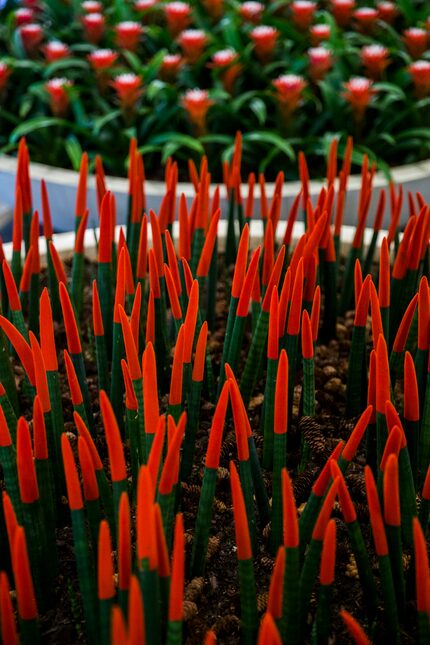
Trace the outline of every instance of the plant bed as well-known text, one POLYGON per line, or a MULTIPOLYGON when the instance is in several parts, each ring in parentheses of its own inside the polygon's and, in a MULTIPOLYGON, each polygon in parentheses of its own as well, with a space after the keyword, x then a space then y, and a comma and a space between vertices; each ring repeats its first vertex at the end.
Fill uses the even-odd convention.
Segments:
MULTIPOLYGON (((45 200, 44 227, 49 249, 47 269, 40 270, 37 214, 28 231, 18 197, 28 189, 25 146, 21 146, 11 268, 3 262, 1 327, 0 458, 4 478, 2 566, 17 589, 11 605, 6 573, 0 576, 0 628, 4 642, 13 642, 17 610, 21 643, 118 643, 128 637, 132 643, 253 643, 368 642, 356 619, 374 642, 424 643, 428 640, 428 554, 429 480, 427 359, 429 346, 428 209, 413 195, 408 226, 400 236, 401 191, 393 191, 390 229, 379 247, 363 247, 364 220, 372 187, 372 173, 363 167, 362 205, 352 245, 340 256, 341 220, 331 229, 330 184, 307 210, 307 229, 295 245, 285 233, 282 245, 275 244, 277 223, 274 213, 265 223, 264 243, 250 253, 249 222, 244 222, 231 185, 231 214, 223 253, 216 247, 219 209, 202 206, 207 188, 204 165, 200 177, 200 205, 194 221, 181 207, 177 256, 169 234, 170 221, 166 213, 151 216, 152 246, 147 248, 147 216, 133 208, 126 239, 112 240, 112 199, 108 192, 103 196, 97 261, 84 259, 85 195, 81 193, 75 252, 63 265, 52 241, 48 204, 45 200), (18 249, 28 234, 24 265, 18 249)), ((240 139, 228 177, 240 179, 240 139)), ((375 243, 384 212, 381 201, 375 214, 375 243)), ((333 156, 328 175, 333 176, 333 156)))

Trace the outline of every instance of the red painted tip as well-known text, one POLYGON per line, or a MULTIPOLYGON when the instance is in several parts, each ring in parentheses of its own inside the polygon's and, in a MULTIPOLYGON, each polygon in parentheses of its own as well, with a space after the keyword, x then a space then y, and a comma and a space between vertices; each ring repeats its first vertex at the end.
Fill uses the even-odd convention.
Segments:
POLYGON ((18 330, 3 316, 0 316, 0 326, 3 330, 16 351, 29 379, 30 383, 34 386, 36 381, 32 350, 18 330))
POLYGON ((182 324, 178 333, 177 340, 174 352, 170 386, 169 401, 169 405, 180 405, 182 402, 182 386, 183 364, 184 340, 184 326, 182 324))
POLYGON ((310 231, 308 239, 305 246, 303 256, 306 260, 316 253, 319 247, 326 229, 328 221, 328 213, 324 212, 318 219, 315 225, 311 231, 310 231))
POLYGON ((0 381, 0 397, 3 397, 6 393, 6 391, 2 383, 0 381))
POLYGON ((278 550, 272 574, 270 583, 267 607, 267 611, 277 620, 282 617, 283 589, 285 566, 285 548, 281 546, 278 550))
POLYGON ((335 448, 328 459, 321 471, 311 491, 318 497, 322 497, 325 493, 329 482, 332 476, 331 473, 331 466, 330 461, 333 460, 338 461, 339 457, 342 452, 344 445, 344 441, 339 441, 335 448))
POLYGON ((143 383, 145 431, 151 434, 155 433, 159 417, 158 394, 156 363, 156 359, 154 349, 152 343, 148 343, 144 352, 142 361, 143 383))
POLYGON ((152 236, 152 247, 157 268, 158 276, 161 277, 164 275, 164 270, 163 249, 159 221, 153 210, 150 210, 150 221, 152 236))
POLYGON ((127 363, 125 359, 121 359, 121 365, 123 377, 125 388, 126 397, 125 401, 126 407, 129 410, 138 411, 138 403, 137 398, 134 391, 132 381, 127 363))
POLYGON ((80 436, 82 436, 86 443, 90 451, 92 460, 93 460, 94 468, 98 471, 102 470, 103 466, 98 452, 93 440, 83 420, 79 414, 75 411, 73 414, 74 421, 77 428, 80 436))
POLYGON ((428 214, 427 207, 423 207, 420 212, 417 219, 416 225, 412 234, 408 250, 408 269, 413 270, 417 270, 421 259, 421 252, 424 242, 424 237, 427 233, 428 219, 428 214))
POLYGON ((94 464, 89 447, 85 439, 81 435, 78 438, 78 455, 80 467, 82 475, 82 479, 84 495, 86 501, 94 501, 99 499, 99 490, 96 475, 94 464))
POLYGON ((195 382, 202 382, 204 377, 204 373, 206 360, 206 353, 208 330, 208 325, 205 320, 200 330, 196 346, 195 356, 194 361, 192 375, 192 380, 195 382))
POLYGON ((380 309, 379 299, 373 282, 370 282, 370 300, 371 306, 372 328, 372 333, 373 345, 376 350, 376 343, 380 336, 384 336, 384 334, 380 309))
POLYGON ((21 304, 16 284, 10 268, 5 259, 2 263, 3 275, 4 278, 10 307, 12 311, 21 311, 21 304))
POLYGON ((381 246, 379 270, 379 300, 381 308, 388 308, 390 305, 390 263, 388 242, 386 237, 384 237, 381 246))
POLYGON ((128 642, 128 634, 125 621, 124 615, 122 610, 119 605, 115 605, 112 607, 111 620, 111 645, 122 645, 128 642))
POLYGON ((400 527, 401 521, 399 487, 398 470, 398 460, 396 455, 392 453, 387 458, 384 470, 383 487, 384 509, 384 520, 386 525, 400 527))
POLYGON ((141 223, 139 241, 138 254, 136 268, 136 279, 140 280, 144 280, 146 276, 147 272, 147 217, 148 216, 144 215, 141 223))
POLYGON ((202 278, 207 277, 212 259, 217 235, 218 224, 221 213, 220 208, 212 217, 209 228, 206 234, 205 240, 196 272, 196 276, 202 278))
POLYGON ((422 498, 426 500, 430 500, 430 465, 428 468, 422 490, 422 498))
POLYGON ((130 509, 128 494, 124 491, 121 495, 119 504, 118 527, 118 588, 123 591, 129 589, 131 572, 131 532, 130 509))
POLYGON ((40 299, 40 313, 39 317, 40 327, 40 343, 45 367, 47 371, 58 371, 58 365, 55 340, 51 303, 47 288, 45 287, 42 292, 40 299))
POLYGON ((141 587, 138 578, 134 574, 131 578, 129 598, 128 609, 128 624, 129 628, 128 645, 138 645, 145 644, 145 629, 144 610, 141 587))
POLYGON ((80 406, 83 402, 83 398, 80 386, 73 363, 67 351, 64 349, 64 359, 68 381, 72 402, 74 406, 80 406))
POLYGON ((302 354, 304 359, 313 359, 314 355, 314 350, 312 328, 311 321, 308 312, 304 309, 302 317, 302 354))
POLYGON ((399 416, 394 406, 391 402, 387 400, 385 407, 385 415, 389 432, 391 432, 394 427, 397 425, 402 435, 402 448, 406 446, 406 441, 402 424, 399 416))
POLYGON ((139 353, 139 341, 140 325, 141 313, 142 291, 141 283, 139 282, 137 285, 131 314, 130 319, 130 326, 133 338, 137 353, 139 353))
POLYGON ((413 517, 413 537, 414 543, 415 565, 416 593, 417 610, 428 613, 430 606, 430 596, 429 579, 430 575, 426 540, 418 518, 413 517))
POLYGON ((190 363, 192 352, 197 318, 199 305, 199 286, 197 280, 194 280, 189 297, 189 300, 184 325, 184 343, 183 360, 184 364, 190 363))
POLYGON ((87 226, 89 214, 89 212, 87 209, 84 214, 81 218, 75 240, 75 253, 80 253, 81 255, 84 251, 84 244, 85 234, 87 226))
POLYGON ((354 618, 354 617, 345 610, 341 610, 340 614, 344 622, 348 632, 354 641, 355 645, 371 645, 370 641, 367 637, 363 629, 359 624, 354 618))
POLYGON ((119 315, 122 329, 125 348, 130 375, 132 380, 140 379, 142 375, 136 347, 130 323, 126 314, 122 306, 118 304, 119 315))
POLYGON ((371 418, 373 410, 373 408, 370 404, 361 415, 356 424, 342 452, 342 457, 349 462, 353 459, 371 418))
MULTIPOLYGON (((52 241, 49 241, 49 250, 52 262, 58 283, 62 283, 66 286, 68 281, 63 264, 56 248, 52 241)), ((28 260, 29 255, 27 255, 28 260)))
POLYGON ((148 255, 149 273, 150 283, 150 287, 154 294, 154 297, 159 299, 161 296, 158 271, 154 254, 153 249, 151 249, 148 255))
MULTIPOLYGON (((406 273, 408 263, 409 249, 409 245, 416 226, 417 216, 412 216, 407 223, 403 235, 394 263, 392 277, 401 280, 406 273)), ((390 238, 388 235, 388 242, 390 245, 390 238)))
POLYGON ((111 470, 111 478, 113 482, 122 481, 126 480, 126 468, 120 432, 112 406, 106 393, 102 389, 100 392, 100 404, 108 451, 111 470))
POLYGON ((372 414, 369 421, 369 424, 374 424, 376 421, 376 351, 372 350, 370 354, 369 369, 368 383, 367 400, 367 404, 372 406, 372 414))
POLYGON ((238 560, 250 560, 252 557, 251 543, 249 533, 248 522, 243 494, 238 473, 233 461, 230 461, 230 478, 235 530, 238 560))
POLYGON ((249 266, 244 279, 236 312, 237 317, 238 316, 244 317, 248 315, 249 303, 253 287, 255 283, 257 273, 260 254, 260 246, 253 253, 249 266))
POLYGON ((179 471, 180 448, 181 446, 184 434, 186 422, 186 413, 183 412, 178 423, 176 430, 174 430, 174 424, 173 419, 170 415, 167 420, 173 427, 173 436, 169 442, 167 455, 164 464, 159 484, 159 493, 165 495, 171 493, 175 484, 177 483, 179 471))
POLYGON ((100 523, 98 541, 98 564, 97 568, 98 578, 97 590, 99 600, 110 600, 115 596, 114 575, 112 557, 112 546, 109 525, 107 521, 103 519, 100 523))
POLYGON ((23 271, 19 287, 20 293, 28 293, 30 289, 30 283, 32 274, 33 264, 34 250, 31 246, 24 263, 23 271))
POLYGON ((98 292, 97 281, 93 279, 92 292, 92 297, 93 307, 92 311, 93 321, 93 327, 94 335, 100 337, 104 336, 104 329, 102 316, 99 296, 98 292))
POLYGON ((190 296, 191 291, 193 283, 193 278, 191 270, 189 265, 185 257, 181 257, 181 261, 183 269, 185 279, 186 289, 188 297, 190 296))
POLYGON ((150 344, 155 345, 155 314, 154 293, 151 287, 149 295, 147 313, 146 334, 145 339, 146 345, 150 344))
POLYGON ((33 432, 34 456, 36 460, 48 460, 48 449, 46 431, 44 416, 40 397, 37 395, 34 400, 33 409, 33 432))
POLYGON ((14 252, 21 252, 22 241, 23 233, 23 205, 22 194, 20 186, 17 186, 15 198, 15 203, 13 221, 13 230, 12 247, 14 252))
POLYGON ((30 330, 29 336, 33 357, 35 372, 35 377, 37 393, 39 395, 44 413, 50 412, 51 408, 50 398, 45 366, 41 349, 39 344, 34 334, 30 330))
POLYGON ((254 195, 256 179, 255 175, 252 171, 248 177, 248 191, 246 204, 245 211, 245 219, 252 219, 254 211, 254 195))
POLYGON ((327 168, 327 182, 329 185, 333 183, 337 175, 337 161, 338 141, 335 137, 331 142, 328 155, 327 168))
POLYGON ((420 417, 418 385, 414 362, 411 355, 408 351, 405 353, 404 368, 404 418, 409 421, 419 421, 420 417))
POLYGON ((33 456, 30 432, 28 425, 24 418, 20 417, 18 421, 17 430, 17 466, 19 487, 21 500, 23 504, 31 504, 39 499, 39 492, 33 456))
POLYGON ((298 335, 300 331, 300 322, 302 305, 303 291, 303 277, 304 263, 302 258, 299 262, 294 281, 287 327, 287 333, 290 335, 298 335))
POLYGON ((410 302, 403 316, 402 320, 400 324, 393 344, 393 351, 400 353, 404 351, 406 343, 410 328, 414 315, 419 295, 415 293, 415 295, 410 302))
POLYGON ((190 226, 188 216, 188 212, 186 200, 184 193, 182 193, 180 197, 179 208, 179 256, 190 260, 191 255, 190 226))
POLYGON ((320 312, 321 294, 320 286, 318 285, 315 290, 314 298, 313 300, 310 319, 311 321, 312 332, 313 342, 316 342, 318 337, 319 323, 320 312))
POLYGON ((161 415, 158 420, 156 425, 156 429, 154 433, 154 437, 148 460, 148 467, 151 474, 151 479, 153 483, 154 497, 155 495, 155 490, 158 479, 162 454, 164 445, 165 430, 166 422, 165 416, 161 415))
POLYGON ((268 333, 268 340, 267 355, 268 359, 277 360, 279 349, 279 310, 278 293, 276 285, 273 288, 271 297, 270 306, 269 328, 268 333))
POLYGON ((370 292, 370 283, 372 279, 370 273, 365 279, 362 285, 356 308, 354 323, 355 326, 364 327, 366 326, 369 306, 370 292))
POLYGON ((357 258, 355 262, 354 269, 354 287, 355 305, 355 309, 357 306, 362 286, 363 282, 362 272, 360 260, 357 258))
POLYGON ((393 454, 398 457, 402 445, 403 435, 403 431, 399 428, 401 427, 396 425, 391 428, 390 429, 388 437, 386 441, 383 453, 379 467, 379 469, 384 473, 386 465, 389 455, 393 454))
POLYGON ((61 445, 64 468, 67 492, 69 507, 71 511, 79 510, 83 509, 83 502, 81 489, 73 453, 67 434, 63 433, 61 436, 61 445))
POLYGON ((424 351, 427 351, 430 343, 430 299, 429 288, 427 279, 424 275, 420 281, 418 301, 418 348, 424 351))
POLYGON ((154 508, 155 522, 156 538, 158 557, 158 573, 160 577, 166 579, 170 577, 170 566, 168 550, 164 532, 161 511, 159 505, 155 503, 154 508))
POLYGON ((271 293, 274 286, 279 284, 280 277, 285 257, 285 246, 282 246, 278 253, 278 254, 267 288, 265 296, 262 303, 262 309, 268 313, 270 308, 270 303, 271 293))
POLYGON ((324 535, 320 569, 320 583, 325 586, 332 585, 334 581, 336 557, 336 523, 334 519, 330 519, 328 523, 324 535))
POLYGON ((215 645, 217 641, 217 638, 215 632, 211 630, 210 630, 206 632, 205 636, 204 645, 215 645))
POLYGON ((125 301, 125 249, 122 247, 118 260, 116 282, 115 297, 113 315, 113 319, 114 323, 120 324, 119 306, 124 307, 125 301))
POLYGON ((290 297, 291 281, 291 270, 288 266, 284 279, 280 295, 279 304, 279 338, 283 338, 285 331, 286 320, 287 314, 289 301, 290 297))
POLYGON ((267 611, 264 615, 261 622, 258 637, 258 645, 282 645, 282 640, 280 636, 274 619, 271 614, 267 611))
POLYGON ((139 469, 137 495, 137 515, 136 519, 137 541, 137 555, 139 568, 141 565, 142 561, 147 559, 151 570, 157 569, 157 556, 154 513, 153 490, 153 484, 148 466, 142 465, 139 469))
POLYGON ((386 400, 390 400, 390 378, 388 358, 387 348, 385 340, 382 335, 380 335, 377 342, 376 353, 376 408, 377 412, 384 413, 386 400))
POLYGON ((282 244, 287 248, 290 246, 294 224, 297 218, 298 211, 300 202, 300 199, 302 195, 302 190, 296 196, 293 202, 289 212, 287 224, 282 244))
POLYGON ((283 543, 285 548, 295 548, 299 546, 299 534, 296 505, 292 484, 287 469, 283 467, 282 474, 282 503, 283 525, 283 543))
POLYGON ((330 463, 331 472, 333 479, 337 478, 339 479, 338 490, 338 494, 344 520, 347 524, 353 522, 357 519, 356 511, 347 487, 345 480, 337 462, 331 458, 330 463))
POLYGON ((169 610, 168 617, 170 621, 182 621, 183 617, 184 575, 185 577, 185 549, 184 536, 183 517, 181 512, 176 515, 172 560, 171 581, 169 600, 169 610))
POLYGON ((274 414, 274 432, 277 434, 283 434, 287 432, 288 422, 288 358, 285 349, 282 349, 280 355, 277 372, 275 391, 274 414))
POLYGON ((18 526, 18 522, 16 516, 15 511, 10 498, 5 489, 2 493, 2 499, 4 515, 10 553, 12 554, 15 532, 18 526))
POLYGON ((87 193, 88 164, 88 156, 86 152, 83 152, 81 159, 79 180, 76 197, 75 213, 76 217, 82 217, 84 214, 86 209, 87 193))
POLYGON ((326 528, 332 512, 333 506, 338 490, 338 486, 339 482, 338 478, 335 478, 328 491, 323 503, 312 532, 312 539, 318 541, 323 541, 326 528))
POLYGON ((247 424, 245 420, 246 412, 238 386, 235 380, 229 379, 231 405, 232 407, 236 438, 238 457, 239 461, 247 461, 249 458, 249 451, 247 429, 247 424))
POLYGON ((216 406, 210 431, 205 463, 206 468, 216 469, 219 467, 220 453, 226 414, 229 397, 229 384, 227 380, 223 386, 221 393, 216 406))
POLYGON ((0 574, 0 630, 2 642, 11 645, 18 645, 19 642, 16 630, 13 606, 11 600, 8 578, 6 572, 2 571, 0 574))
POLYGON ((369 466, 365 466, 365 480, 370 520, 373 536, 376 554, 379 556, 383 556, 388 555, 388 548, 378 494, 372 472, 369 466))
MULTIPOLYGON (((171 236, 168 230, 166 228, 165 237, 167 254, 168 262, 168 267, 170 271, 171 277, 173 280, 177 294, 180 295, 182 291, 182 289, 178 266, 178 260, 171 236)), ((167 265, 164 265, 165 270, 167 265)))
POLYGON ((274 237, 272 221, 269 219, 266 226, 266 230, 264 238, 264 252, 263 261, 262 284, 263 286, 267 286, 273 269, 274 263, 274 237))
POLYGON ((12 445, 12 441, 7 423, 2 407, 0 405, 0 447, 7 447, 12 445))
POLYGON ((18 526, 15 532, 12 557, 12 564, 16 589, 18 614, 21 620, 27 621, 37 619, 38 613, 31 571, 24 528, 22 526, 18 526))
POLYGON ((112 259, 112 226, 111 193, 108 191, 103 197, 100 208, 100 226, 98 252, 98 263, 111 263, 112 259))
POLYGON ((82 351, 80 338, 73 307, 67 290, 64 284, 60 283, 59 293, 65 327, 68 346, 68 350, 70 354, 80 354, 82 351))
POLYGON ((164 265, 166 283, 172 314, 175 319, 178 320, 182 319, 182 311, 174 279, 168 266, 164 265))
POLYGON ((315 289, 317 274, 317 268, 318 260, 315 252, 313 255, 309 257, 307 263, 305 262, 304 268, 304 272, 306 276, 304 285, 303 298, 306 302, 312 302, 315 289))

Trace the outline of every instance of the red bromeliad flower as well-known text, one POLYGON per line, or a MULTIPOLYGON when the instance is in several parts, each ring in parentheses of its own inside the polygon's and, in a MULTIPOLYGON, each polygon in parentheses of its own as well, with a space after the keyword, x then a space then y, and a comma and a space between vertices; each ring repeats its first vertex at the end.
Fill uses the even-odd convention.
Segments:
POLYGON ((8 67, 6 63, 0 62, 0 93, 4 91, 6 87, 11 71, 9 67, 8 67))
POLYGON ((239 57, 236 51, 230 48, 227 49, 219 50, 212 57, 211 67, 220 71, 220 76, 224 89, 231 94, 233 91, 234 84, 237 77, 242 69, 242 66, 239 62, 239 57))
POLYGON ((209 15, 215 20, 219 20, 223 14, 224 4, 224 0, 202 0, 204 6, 209 15))
POLYGON ((56 116, 63 116, 67 113, 70 101, 69 94, 69 90, 73 85, 72 81, 65 78, 55 78, 50 80, 45 84, 45 88, 49 94, 50 98, 50 104, 52 113, 56 116))
POLYGON ((39 24, 35 23, 30 23, 24 25, 20 27, 20 34, 23 45, 26 51, 31 54, 35 52, 40 44, 44 36, 42 28, 39 24))
POLYGON ((282 112, 285 116, 289 116, 297 107, 301 98, 303 90, 306 86, 306 83, 302 76, 300 76, 293 74, 285 74, 287 75, 282 75, 273 81, 273 84, 277 91, 277 98, 282 112))
POLYGON ((116 92, 122 109, 128 111, 133 109, 142 91, 141 86, 141 77, 131 73, 125 73, 119 75, 112 81, 112 85, 116 92))
POLYGON ((413 27, 403 31, 404 35, 403 39, 405 43, 407 49, 410 55, 414 58, 418 58, 426 51, 427 47, 427 34, 426 30, 419 28, 413 27))
POLYGON ((214 103, 209 97, 208 91, 196 88, 187 91, 182 98, 182 105, 186 111, 190 120, 195 127, 199 135, 206 130, 205 129, 206 116, 209 109, 214 103))
POLYGON ((388 57, 389 52, 387 48, 378 44, 373 44, 362 48, 361 53, 361 60, 369 76, 374 80, 379 80, 387 66, 389 65, 390 61, 388 57))
POLYGON ((156 0, 136 0, 134 7, 138 12, 144 13, 149 11, 155 7, 157 3, 156 4, 156 0))
POLYGON ((354 77, 344 84, 346 91, 343 96, 351 105, 355 116, 358 121, 361 121, 372 97, 377 92, 372 87, 372 81, 363 77, 354 77))
POLYGON ((23 7, 16 10, 15 15, 16 26, 21 26, 27 24, 32 23, 34 19, 34 13, 32 9, 23 7))
POLYGON ((308 50, 308 54, 310 69, 310 76, 315 81, 321 80, 331 68, 333 63, 333 59, 331 50, 321 47, 315 47, 308 50))
POLYGON ((357 24, 359 30, 363 33, 370 33, 372 30, 378 17, 378 11, 371 7, 362 7, 354 11, 354 17, 357 24))
POLYGON ((398 14, 398 10, 396 6, 393 2, 388 1, 384 1, 377 4, 378 11, 378 15, 381 20, 389 24, 392 24, 398 14))
POLYGON ((322 42, 329 39, 331 30, 328 24, 321 23, 311 26, 309 32, 310 32, 311 44, 314 46, 318 46, 322 42))
POLYGON ((167 22, 167 26, 171 34, 175 36, 185 29, 190 24, 191 9, 190 5, 184 2, 178 1, 167 3, 164 7, 165 14, 167 22))
POLYGON ((97 45, 105 33, 105 20, 104 16, 100 13, 91 13, 86 15, 82 17, 82 22, 84 29, 86 39, 91 43, 97 45))
POLYGON ((97 1, 98 0, 85 0, 81 5, 82 10, 87 14, 96 13, 101 13, 103 9, 103 7, 102 3, 97 1))
POLYGON ((179 37, 178 41, 188 62, 192 64, 197 62, 201 56, 203 52, 208 39, 207 36, 203 30, 195 29, 189 29, 182 32, 179 37))
POLYGON ((332 0, 331 5, 331 12, 335 19, 338 24, 343 27, 347 26, 350 22, 352 18, 353 13, 355 6, 355 0, 332 0))
POLYGON ((250 0, 243 3, 240 7, 239 12, 241 17, 246 21, 255 24, 260 24, 261 20, 264 9, 264 5, 256 0, 250 0))
POLYGON ((116 42, 119 47, 127 50, 134 51, 137 49, 143 29, 139 23, 134 21, 123 21, 125 22, 118 23, 115 28, 116 36, 116 42))
POLYGON ((299 29, 304 31, 308 29, 312 22, 317 7, 316 3, 309 0, 296 0, 290 5, 292 14, 292 19, 294 23, 299 29))
POLYGON ((95 71, 103 71, 112 67, 112 66, 116 61, 118 57, 117 53, 110 49, 98 49, 88 54, 88 59, 91 65, 95 71))
POLYGON ((274 51, 279 34, 279 31, 274 27, 265 25, 261 25, 256 27, 250 32, 250 36, 254 44, 255 52, 260 61, 264 63, 270 60, 274 51))
POLYGON ((418 98, 424 97, 430 94, 430 61, 424 60, 414 61, 409 67, 408 70, 412 77, 413 82, 415 87, 415 92, 418 98))
POLYGON ((43 48, 43 52, 48 62, 52 62, 68 57, 70 54, 70 50, 68 46, 60 41, 53 40, 47 43, 43 48))
POLYGON ((175 80, 180 68, 183 63, 182 57, 178 54, 166 54, 163 59, 161 64, 159 73, 161 78, 165 81, 169 82, 173 82, 175 80))

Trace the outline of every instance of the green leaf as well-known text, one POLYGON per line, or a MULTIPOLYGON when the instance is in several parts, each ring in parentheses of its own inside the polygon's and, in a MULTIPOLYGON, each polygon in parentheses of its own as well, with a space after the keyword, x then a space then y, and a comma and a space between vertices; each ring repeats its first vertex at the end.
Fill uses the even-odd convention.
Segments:
POLYGON ((65 141, 65 148, 72 165, 73 170, 79 171, 82 154, 82 149, 80 143, 74 135, 69 135, 65 141))
POLYGON ((174 132, 167 132, 151 137, 148 141, 148 145, 166 144, 168 143, 177 145, 177 149, 184 147, 194 151, 200 154, 204 154, 204 150, 203 146, 199 140, 191 136, 174 132))
POLYGON ((249 106, 250 110, 254 113, 257 118, 260 125, 264 125, 267 117, 267 113, 266 106, 263 100, 257 97, 250 102, 249 106))
POLYGON ((291 161, 295 161, 296 157, 294 150, 290 144, 287 141, 277 134, 267 131, 258 131, 256 132, 247 133, 243 135, 243 142, 253 142, 262 143, 270 146, 274 146, 284 153, 291 161))
POLYGON ((416 137, 421 138, 430 139, 430 128, 412 128, 402 132, 397 135, 397 140, 402 140, 411 138, 416 137))
POLYGON ((38 130, 51 127, 58 126, 73 130, 79 130, 73 124, 64 119, 53 117, 49 117, 41 116, 22 123, 12 131, 9 138, 10 142, 17 142, 20 138, 38 130))
POLYGON ((117 118, 121 115, 121 112, 118 108, 94 120, 93 127, 93 131, 94 135, 98 135, 105 126, 112 121, 117 118))
POLYGON ((64 70, 75 69, 79 69, 87 71, 89 68, 88 64, 85 60, 74 58, 68 57, 70 58, 64 58, 54 62, 47 66, 43 73, 44 78, 49 78, 56 75, 64 70))

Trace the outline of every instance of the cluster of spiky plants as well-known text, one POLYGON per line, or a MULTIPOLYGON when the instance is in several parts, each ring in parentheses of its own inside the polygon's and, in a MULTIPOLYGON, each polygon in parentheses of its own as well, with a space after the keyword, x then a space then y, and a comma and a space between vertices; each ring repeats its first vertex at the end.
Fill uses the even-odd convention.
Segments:
MULTIPOLYGON (((336 536, 341 518, 363 591, 365 631, 399 642, 407 611, 416 611, 416 639, 429 643, 430 583, 426 538, 430 511, 430 379, 429 372, 430 296, 428 281, 430 211, 420 194, 408 196, 409 217, 402 235, 403 189, 390 186, 391 224, 380 245, 379 262, 374 256, 385 208, 385 191, 379 194, 372 241, 366 251, 362 240, 371 204, 374 168, 363 163, 357 227, 344 264, 339 252, 353 142, 339 170, 334 143, 328 159, 327 182, 314 205, 310 198, 306 158, 299 159, 302 188, 289 213, 283 237, 279 235, 283 178, 280 174, 269 206, 263 176, 260 180, 264 243, 251 251, 254 183, 250 182, 245 206, 240 192, 241 139, 238 134, 232 161, 225 168, 225 187, 217 187, 210 198, 210 177, 204 160, 199 170, 190 163, 190 174, 196 193, 189 211, 184 195, 179 198, 179 241, 176 249, 171 234, 176 214, 177 165, 171 160, 166 169, 166 192, 159 213, 145 213, 144 162, 132 144, 130 151, 130 200, 127 227, 116 237, 114 196, 106 188, 102 165, 96 171, 100 218, 97 263, 84 265, 87 163, 83 157, 76 203, 76 240, 70 279, 52 240, 48 193, 42 184, 43 225, 47 248, 47 271, 41 276, 39 253, 39 215, 32 210, 28 155, 24 140, 19 152, 11 266, 2 259, 0 335, 0 460, 3 475, 4 559, 13 577, 21 643, 31 645, 40 641, 38 618, 53 604, 52 591, 62 563, 57 554, 56 530, 71 523, 75 563, 88 643, 181 643, 184 636, 184 581, 205 573, 225 424, 234 428, 237 459, 230 461, 230 478, 237 551, 242 641, 246 643, 328 643, 332 629, 334 584, 342 585, 343 571, 336 570, 336 536), (347 376, 345 418, 354 420, 345 441, 340 440, 316 476, 304 509, 297 511, 293 486, 319 447, 311 428, 318 422, 315 365, 320 343, 336 339, 336 316, 355 310, 347 376), (216 326, 217 287, 233 264, 235 273, 228 291, 228 316, 222 327, 222 356, 213 357, 208 339, 216 326), (262 549, 276 557, 264 617, 259 610, 254 560, 262 549), (368 542, 369 531, 359 519, 346 471, 363 469, 373 547, 368 542), (225 188, 230 199, 224 254, 218 250, 219 198, 225 188), (184 506, 183 487, 195 477, 202 483, 195 517, 184 506), (215 404, 210 431, 197 451, 196 442, 204 416, 203 401, 215 404), (248 403, 261 386, 264 396, 259 428, 247 412, 248 403), (303 206, 306 229, 293 248, 294 221, 303 206), (192 517, 190 550, 186 553, 182 510, 192 517), (74 432, 64 431, 71 426, 63 385, 70 391, 74 432), (89 364, 96 373, 100 392, 96 394, 87 375, 89 364), (19 380, 11 366, 23 366, 19 380), (62 498, 67 497, 70 513, 66 515, 62 498), (92 287, 86 283, 88 274, 94 273, 92 287), (336 504, 338 521, 331 517, 336 504), (317 604, 310 603, 315 588, 317 604)), ((4 644, 18 642, 7 573, 0 574, 0 627, 4 644)), ((340 611, 354 642, 369 643, 366 633, 348 612, 340 611)), ((216 633, 208 631, 205 643, 215 643, 216 633)))

